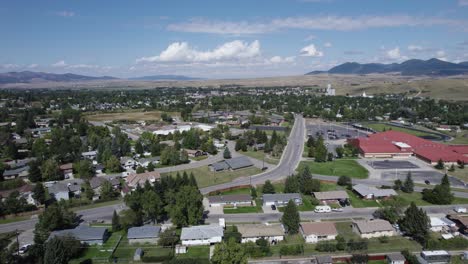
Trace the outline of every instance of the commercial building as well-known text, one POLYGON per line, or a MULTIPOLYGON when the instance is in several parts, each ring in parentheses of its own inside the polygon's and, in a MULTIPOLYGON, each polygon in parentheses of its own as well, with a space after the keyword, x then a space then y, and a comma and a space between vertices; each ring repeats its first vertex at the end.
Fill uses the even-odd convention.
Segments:
POLYGON ((234 158, 215 163, 211 165, 212 170, 216 171, 231 170, 235 170, 253 166, 254 165, 250 159, 244 156, 234 158))
POLYGON ((426 162, 435 165, 440 159, 446 163, 451 164, 457 163, 459 161, 468 163, 468 145, 447 145, 435 142, 402 132, 396 131, 387 131, 385 132, 377 133, 353 139, 348 139, 348 143, 358 148, 362 156, 369 158, 406 158, 413 155, 426 162))

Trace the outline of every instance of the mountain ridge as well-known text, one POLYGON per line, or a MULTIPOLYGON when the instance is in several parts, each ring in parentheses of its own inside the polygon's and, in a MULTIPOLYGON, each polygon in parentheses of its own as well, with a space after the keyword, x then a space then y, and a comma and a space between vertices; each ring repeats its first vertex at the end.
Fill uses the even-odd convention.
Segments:
POLYGON ((98 76, 96 77, 92 76, 88 76, 70 73, 59 74, 42 72, 24 71, 20 72, 12 72, 0 73, 0 84, 17 83, 32 83, 52 81, 55 82, 69 82, 82 81, 105 80, 115 80, 119 78, 110 76, 98 76))
POLYGON ((313 71, 305 74, 310 75, 323 73, 336 74, 362 74, 385 73, 399 73, 403 75, 420 76, 418 75, 441 76, 447 76, 463 74, 468 74, 468 62, 453 63, 433 58, 428 60, 412 59, 399 63, 384 64, 380 63, 369 63, 363 64, 356 62, 347 62, 336 66, 326 71, 313 71))
POLYGON ((167 80, 200 80, 201 78, 192 77, 181 75, 152 75, 148 76, 146 76, 127 78, 129 80, 139 80, 148 81, 167 80))

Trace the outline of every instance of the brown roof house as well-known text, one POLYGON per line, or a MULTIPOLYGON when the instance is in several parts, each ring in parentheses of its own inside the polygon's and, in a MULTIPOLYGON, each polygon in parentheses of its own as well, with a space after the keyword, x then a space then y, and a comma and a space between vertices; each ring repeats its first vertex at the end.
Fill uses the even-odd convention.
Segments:
POLYGON ((145 182, 148 181, 152 184, 156 181, 159 181, 161 176, 159 172, 158 172, 152 171, 154 172, 148 172, 136 174, 137 173, 133 173, 127 176, 126 181, 127 185, 132 189, 136 189, 137 185, 144 186, 145 182))
POLYGON ((359 234, 361 238, 373 238, 386 236, 388 237, 397 235, 389 221, 378 219, 375 220, 368 220, 356 221, 352 223, 353 231, 359 234))
POLYGON ((300 230, 307 244, 308 243, 316 243, 322 241, 330 240, 334 240, 338 234, 337 230, 333 222, 313 222, 309 223, 301 223, 300 230))
POLYGON ((263 238, 267 240, 271 243, 278 242, 284 240, 284 230, 282 225, 278 224, 245 224, 237 226, 239 232, 242 236, 241 243, 254 242, 259 239, 263 238))

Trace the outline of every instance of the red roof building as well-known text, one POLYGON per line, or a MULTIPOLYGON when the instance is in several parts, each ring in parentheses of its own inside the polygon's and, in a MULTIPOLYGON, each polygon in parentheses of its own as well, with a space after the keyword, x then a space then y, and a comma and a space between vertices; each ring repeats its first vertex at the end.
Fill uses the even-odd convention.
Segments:
POLYGON ((349 139, 348 142, 359 149, 360 153, 365 157, 372 158, 402 158, 414 155, 423 160, 435 165, 440 158, 446 163, 456 163, 458 160, 468 164, 468 145, 447 145, 431 141, 412 135, 403 132, 395 131, 388 131, 369 135, 368 136, 354 139, 349 139))

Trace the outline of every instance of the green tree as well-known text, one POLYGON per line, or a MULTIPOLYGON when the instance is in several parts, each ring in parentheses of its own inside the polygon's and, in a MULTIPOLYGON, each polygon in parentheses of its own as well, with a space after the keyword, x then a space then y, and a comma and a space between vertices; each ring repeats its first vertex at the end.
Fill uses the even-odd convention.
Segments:
POLYGON ((77 177, 84 179, 91 179, 94 175, 94 171, 92 162, 88 160, 82 160, 73 164, 73 168, 77 177))
POLYGON ((338 179, 337 184, 340 186, 350 186, 352 185, 352 181, 350 177, 346 176, 340 176, 338 179))
POLYGON ((142 144, 141 141, 138 140, 135 145, 135 152, 138 154, 142 155, 144 153, 144 149, 142 144))
POLYGON ((63 176, 56 161, 52 159, 45 160, 41 167, 41 171, 42 177, 43 179, 48 181, 61 180, 63 179, 63 176))
POLYGON ((112 232, 115 232, 121 230, 120 217, 114 209, 112 220, 112 232))
POLYGON ((275 193, 275 189, 270 180, 266 180, 264 184, 262 189, 262 193, 265 194, 273 194, 275 193))
POLYGON ((160 197, 152 190, 148 190, 143 193, 142 198, 142 206, 145 218, 152 221, 153 223, 159 220, 161 220, 161 216, 163 215, 163 205, 160 197))
POLYGON ((30 162, 29 163, 29 174, 28 179, 32 182, 38 182, 42 180, 42 175, 40 167, 41 162, 38 160, 34 160, 30 162))
POLYGON ((344 151, 343 147, 338 147, 335 149, 337 156, 337 158, 342 158, 344 155, 344 151))
POLYGON ((290 175, 292 176, 288 176, 285 181, 284 193, 295 193, 299 192, 299 182, 296 176, 294 175, 290 175))
POLYGON ((145 168, 141 166, 138 166, 136 170, 137 175, 138 174, 143 173, 145 172, 145 168))
POLYGON ((426 213, 422 208, 418 208, 414 202, 412 202, 409 207, 405 210, 404 216, 399 222, 401 230, 406 234, 412 236, 414 239, 422 244, 424 244, 427 239, 429 233, 429 229, 430 221, 426 213))
POLYGON ((224 240, 226 242, 230 241, 231 239, 235 241, 236 243, 240 243, 242 239, 242 235, 238 230, 237 226, 230 226, 228 227, 227 227, 224 233, 223 241, 224 240))
POLYGON ((154 171, 155 167, 153 163, 151 162, 150 162, 147 167, 147 170, 150 172, 154 171))
POLYGON ((251 186, 250 191, 252 198, 255 199, 257 198, 257 191, 255 187, 253 186, 251 186))
POLYGON ((200 223, 203 217, 203 210, 204 210, 202 201, 203 197, 197 188, 193 186, 183 186, 175 195, 175 200, 173 205, 171 206, 170 213, 173 224, 179 227, 184 226, 191 225, 195 225, 200 223))
POLYGON ((34 243, 42 246, 49 236, 50 232, 56 230, 71 228, 77 225, 78 219, 75 213, 69 210, 63 206, 56 203, 55 204, 49 205, 42 214, 39 215, 37 224, 36 224, 34 232, 34 243))
POLYGON ((35 140, 32 146, 32 152, 33 156, 41 160, 43 160, 47 158, 48 156, 48 147, 45 141, 45 139, 41 138, 39 138, 35 140))
POLYGON ((85 198, 91 201, 93 198, 95 194, 94 190, 92 189, 89 181, 87 180, 83 183, 82 187, 85 198))
POLYGON ((230 159, 231 157, 231 153, 228 147, 226 147, 223 154, 224 159, 230 159))
POLYGON ((316 143, 315 154, 315 161, 318 162, 325 162, 327 159, 327 154, 328 156, 326 145, 325 147, 324 141, 322 136, 319 136, 316 143))
POLYGON ((454 172, 455 170, 455 166, 453 163, 448 170, 450 172, 454 172))
POLYGON ((214 264, 247 264, 247 255, 245 252, 244 247, 240 244, 236 243, 233 239, 229 241, 216 244, 211 261, 214 264))
POLYGON ((65 249, 64 242, 61 238, 54 237, 45 244, 45 246, 44 263, 51 264, 61 264, 66 263, 70 260, 70 256, 67 253, 65 249))
POLYGON ((163 246, 171 246, 171 247, 175 245, 179 242, 179 238, 176 233, 176 230, 172 228, 173 229, 167 229, 163 232, 160 233, 158 241, 158 245, 163 246))
POLYGON ((414 190, 414 183, 411 176, 411 172, 408 172, 407 176, 401 188, 402 191, 408 193, 412 193, 414 190))
POLYGON ((116 197, 117 193, 110 182, 106 180, 106 181, 103 182, 100 189, 100 198, 103 200, 110 200, 116 197))
POLYGON ((34 186, 33 193, 32 197, 36 200, 36 202, 40 204, 44 204, 46 200, 46 191, 42 183, 39 182, 34 186))
POLYGON ((447 175, 445 174, 442 179, 440 184, 435 186, 432 190, 428 189, 424 189, 423 192, 423 199, 431 203, 436 204, 450 204, 452 203, 454 199, 454 195, 451 193, 451 189, 449 180, 447 175))
POLYGON ((288 234, 297 234, 299 230, 300 220, 300 216, 296 205, 294 201, 290 200, 284 210, 283 217, 282 215, 281 221, 285 227, 288 234))
POLYGON ((393 189, 396 190, 401 190, 403 184, 401 180, 399 179, 398 179, 394 181, 393 189))
POLYGON ((435 168, 441 170, 445 168, 445 165, 442 159, 439 159, 436 165, 435 164, 435 168))
POLYGON ((121 171, 120 162, 118 158, 116 156, 112 155, 105 163, 106 172, 112 173, 116 173, 121 171))

